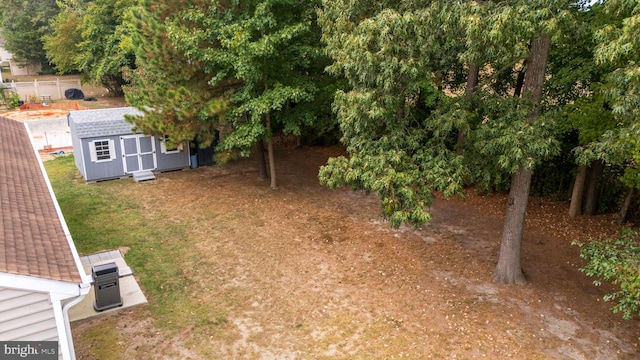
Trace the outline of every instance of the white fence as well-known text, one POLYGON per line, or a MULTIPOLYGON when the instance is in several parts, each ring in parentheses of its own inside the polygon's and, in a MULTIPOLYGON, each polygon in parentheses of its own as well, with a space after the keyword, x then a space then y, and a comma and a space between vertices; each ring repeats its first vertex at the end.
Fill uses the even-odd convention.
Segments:
POLYGON ((15 89, 20 96, 20 98, 26 102, 34 95, 38 102, 43 96, 48 97, 52 100, 66 99, 65 98, 64 94, 67 89, 76 88, 81 89, 81 83, 80 79, 63 80, 57 79, 56 80, 46 81, 41 81, 35 80, 32 82, 11 82, 11 87, 15 89))

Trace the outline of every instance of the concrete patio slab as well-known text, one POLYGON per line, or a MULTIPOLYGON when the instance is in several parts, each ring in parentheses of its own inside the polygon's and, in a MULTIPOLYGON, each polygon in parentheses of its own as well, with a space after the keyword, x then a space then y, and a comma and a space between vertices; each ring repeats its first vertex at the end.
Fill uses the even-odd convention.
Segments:
POLYGON ((69 309, 69 317, 71 322, 113 312, 125 308, 146 303, 147 301, 134 276, 130 268, 126 263, 119 250, 112 250, 81 257, 82 263, 87 274, 91 274, 92 267, 98 265, 114 262, 118 265, 120 293, 123 302, 122 306, 109 309, 99 312, 95 310, 93 306, 95 299, 95 291, 92 284, 92 289, 81 302, 69 309))

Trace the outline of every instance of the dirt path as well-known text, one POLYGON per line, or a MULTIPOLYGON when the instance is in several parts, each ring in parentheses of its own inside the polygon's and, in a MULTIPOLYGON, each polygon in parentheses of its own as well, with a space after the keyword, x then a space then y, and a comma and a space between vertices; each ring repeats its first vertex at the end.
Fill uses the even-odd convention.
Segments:
POLYGON ((530 282, 524 286, 493 285, 490 275, 497 259, 502 223, 503 195, 480 197, 471 194, 468 201, 435 199, 432 222, 418 230, 407 227, 392 231, 378 217, 378 204, 373 197, 345 190, 333 191, 319 185, 315 174, 327 157, 339 153, 339 148, 280 149, 277 159, 281 189, 272 192, 266 182, 257 180, 254 163, 249 161, 160 175, 156 181, 132 186, 124 182, 119 195, 138 201, 149 213, 150 220, 182 221, 191 231, 192 252, 187 259, 169 259, 194 264, 184 268, 192 280, 188 284, 194 303, 209 304, 211 312, 223 305, 226 316, 223 324, 209 324, 170 331, 154 323, 145 307, 73 325, 79 359, 95 359, 91 347, 101 344, 82 335, 104 322, 111 322, 124 339, 115 358, 174 359, 383 359, 387 358, 434 359, 637 359, 637 340, 640 335, 637 321, 624 321, 600 300, 606 289, 596 288, 577 270, 581 264, 576 247, 570 246, 570 238, 617 231, 608 217, 570 221, 564 218, 565 205, 532 199, 524 242, 523 265, 530 282), (190 209, 188 216, 178 209, 190 209))

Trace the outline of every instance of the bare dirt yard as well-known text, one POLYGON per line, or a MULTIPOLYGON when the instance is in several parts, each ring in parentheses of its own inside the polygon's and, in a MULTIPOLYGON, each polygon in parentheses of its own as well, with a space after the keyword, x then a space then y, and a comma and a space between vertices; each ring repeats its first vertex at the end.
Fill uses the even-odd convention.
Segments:
MULTIPOLYGON (((146 305, 72 324, 78 359, 100 359, 95 348, 112 346, 107 352, 116 359, 498 359, 638 359, 639 321, 625 321, 608 310, 612 305, 601 300, 608 288, 592 286, 591 280, 577 270, 583 263, 570 240, 615 235, 618 229, 611 216, 582 217, 572 221, 565 215, 569 205, 531 198, 523 244, 523 266, 529 281, 525 286, 492 284, 491 275, 499 250, 505 195, 478 196, 469 190, 467 201, 437 198, 432 208, 433 221, 419 229, 404 227, 393 231, 379 217, 379 204, 374 197, 346 189, 333 191, 318 184, 317 171, 327 158, 341 153, 341 147, 280 147, 277 153, 279 189, 270 191, 268 181, 258 181, 255 161, 244 160, 224 165, 160 174, 155 181, 120 187, 119 194, 140 204, 148 216, 148 227, 161 220, 179 223, 190 229, 188 243, 187 256, 150 261, 180 261, 188 281, 182 284, 202 312, 202 324, 167 326, 161 318, 154 318, 146 305), (111 341, 93 332, 106 326, 114 330, 111 341)), ((184 311, 182 302, 176 304, 176 312, 184 311)), ((150 304, 159 298, 149 297, 150 304)))
MULTIPOLYGON (((94 85, 85 83, 80 87, 86 98, 92 98, 96 101, 58 99, 45 103, 25 103, 19 108, 11 110, 4 110, 0 111, 0 115, 18 121, 48 120, 46 119, 65 117, 70 110, 80 110, 102 108, 122 107, 127 106, 123 97, 114 97, 103 87, 99 85, 94 85)), ((16 81, 29 82, 35 79, 42 81, 61 79, 75 79, 80 77, 77 75, 65 75, 61 76, 53 75, 39 75, 35 76, 19 76, 12 79, 16 81)), ((5 75, 5 82, 9 82, 5 75)))
POLYGON ((78 110, 83 110, 99 108, 121 107, 126 106, 123 98, 113 97, 101 97, 95 102, 76 100, 56 100, 45 105, 38 103, 27 103, 18 108, 11 110, 0 111, 0 116, 6 117, 18 121, 26 121, 45 120, 53 118, 57 118, 66 117, 69 111, 78 110))

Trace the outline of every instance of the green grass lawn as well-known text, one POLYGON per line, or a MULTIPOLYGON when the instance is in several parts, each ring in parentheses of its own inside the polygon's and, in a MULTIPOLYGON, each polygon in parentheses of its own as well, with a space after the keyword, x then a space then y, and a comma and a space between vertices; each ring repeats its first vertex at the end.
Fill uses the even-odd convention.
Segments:
POLYGON ((132 199, 122 195, 121 190, 127 187, 137 185, 129 179, 86 184, 79 174, 74 163, 73 156, 69 154, 44 163, 66 221, 78 250, 81 255, 125 247, 131 249, 126 253, 125 260, 132 269, 149 301, 149 307, 157 326, 170 330, 184 328, 196 324, 213 327, 225 321, 225 310, 211 311, 210 307, 192 300, 187 290, 189 283, 193 281, 184 274, 184 264, 197 262, 197 253, 190 248, 189 237, 189 229, 184 224, 148 218, 141 206, 132 199))

